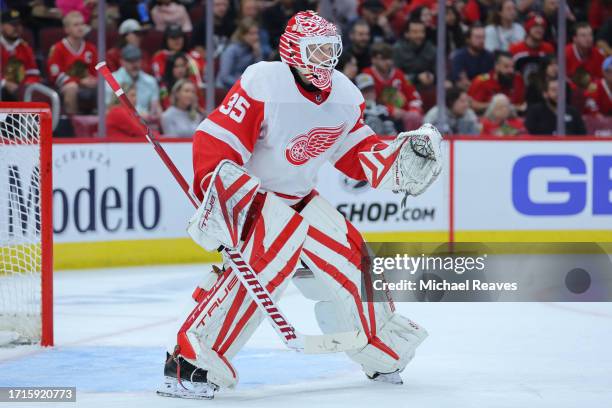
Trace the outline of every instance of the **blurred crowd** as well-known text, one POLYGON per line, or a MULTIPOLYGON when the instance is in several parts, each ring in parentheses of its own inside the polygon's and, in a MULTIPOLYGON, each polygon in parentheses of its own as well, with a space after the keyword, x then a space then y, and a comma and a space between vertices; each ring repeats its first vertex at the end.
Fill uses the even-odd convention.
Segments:
MULTIPOLYGON (((97 83, 95 68, 98 58, 96 27, 105 23, 107 48, 105 60, 143 118, 166 136, 191 136, 204 115, 206 101, 205 74, 211 63, 215 68, 215 104, 219 103, 247 66, 262 60, 278 60, 277 43, 289 18, 299 10, 313 9, 340 27, 345 45, 337 68, 355 82, 366 100, 365 121, 379 134, 391 134, 415 128, 424 121, 436 124, 439 114, 435 99, 437 50, 437 0, 213 0, 214 55, 205 55, 205 0, 106 0, 106 15, 98 16, 97 0, 0 0, 2 11, 0 46, 0 77, 2 101, 21 100, 28 85, 41 82, 60 94, 64 118, 74 119, 55 133, 84 135, 95 132, 96 119, 97 83)), ((566 84, 558 84, 559 63, 556 59, 559 0, 446 0, 446 21, 445 132, 450 134, 511 136, 523 134, 546 135, 555 134, 558 87, 565 86, 567 99, 566 133, 573 135, 593 134, 612 135, 612 0, 567 0, 566 84)), ((141 136, 108 88, 106 92, 107 136, 141 136)))

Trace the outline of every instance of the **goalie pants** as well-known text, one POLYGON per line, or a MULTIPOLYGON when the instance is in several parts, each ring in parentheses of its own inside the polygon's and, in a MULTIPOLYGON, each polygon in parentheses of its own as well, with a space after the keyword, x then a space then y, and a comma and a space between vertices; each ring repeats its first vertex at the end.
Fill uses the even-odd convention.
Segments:
MULTIPOLYGON (((408 319, 394 312, 393 302, 366 302, 371 293, 360 294, 362 276, 361 267, 363 241, 357 229, 325 200, 316 194, 298 213, 272 194, 266 194, 261 210, 241 248, 243 255, 274 298, 278 300, 291 279, 306 297, 316 301, 315 312, 318 323, 323 333, 362 330, 367 336, 369 344, 362 349, 346 352, 350 358, 361 365, 366 374, 387 373, 402 370, 414 355, 414 351, 427 335, 426 331, 408 319), (294 275, 300 259, 309 269, 294 275)), ((229 268, 220 274, 211 273, 194 292, 195 308, 192 303, 188 317, 179 330, 177 342, 180 354, 194 364, 209 371, 207 380, 221 386, 232 387, 238 382, 238 375, 230 361, 252 335, 264 316, 229 268)), ((370 276, 364 273, 364 280, 370 276)))

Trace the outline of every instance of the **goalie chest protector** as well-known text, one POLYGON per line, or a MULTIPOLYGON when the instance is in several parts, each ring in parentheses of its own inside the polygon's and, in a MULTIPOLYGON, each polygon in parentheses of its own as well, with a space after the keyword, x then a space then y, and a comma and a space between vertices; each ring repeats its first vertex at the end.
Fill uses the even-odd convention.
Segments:
POLYGON ((263 103, 263 119, 259 135, 250 158, 244 166, 260 179, 264 190, 300 197, 307 195, 316 185, 318 171, 325 161, 335 162, 351 148, 373 132, 365 132, 360 121, 363 98, 360 92, 345 75, 335 70, 332 78, 332 89, 327 99, 319 104, 308 99, 300 91, 288 66, 281 62, 260 62, 249 67, 244 73, 241 79, 241 86, 250 97, 263 103))

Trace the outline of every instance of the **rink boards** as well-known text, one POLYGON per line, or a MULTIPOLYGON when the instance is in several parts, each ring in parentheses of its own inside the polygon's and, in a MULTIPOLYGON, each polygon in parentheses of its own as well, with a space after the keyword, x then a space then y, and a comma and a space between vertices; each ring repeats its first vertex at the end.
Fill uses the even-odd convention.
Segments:
MULTIPOLYGON (((319 176, 318 191, 349 219, 368 239, 376 241, 523 241, 587 241, 612 242, 612 142, 604 139, 546 139, 524 138, 509 140, 494 138, 459 138, 444 143, 445 168, 439 180, 422 196, 410 198, 406 208, 400 207, 401 195, 369 189, 367 185, 348 179, 326 163, 319 176)), ((53 149, 54 260, 56 268, 75 268, 128 265, 215 261, 219 255, 204 252, 186 237, 186 222, 194 211, 185 196, 150 146, 144 142, 128 141, 98 142, 89 138, 55 142, 53 149)), ((188 181, 192 178, 191 142, 184 139, 169 139, 163 145, 188 181)))

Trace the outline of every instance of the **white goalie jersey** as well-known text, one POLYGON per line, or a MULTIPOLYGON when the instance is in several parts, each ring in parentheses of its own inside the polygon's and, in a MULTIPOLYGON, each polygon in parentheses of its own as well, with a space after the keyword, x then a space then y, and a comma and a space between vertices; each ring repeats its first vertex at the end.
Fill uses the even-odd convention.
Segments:
POLYGON ((228 93, 222 104, 201 123, 194 137, 194 190, 200 197, 208 182, 208 176, 222 159, 229 159, 245 167, 253 175, 260 179, 262 190, 275 193, 291 204, 310 193, 317 183, 317 173, 324 162, 329 161, 349 177, 361 180, 367 180, 358 159, 358 152, 369 151, 377 144, 377 149, 387 147, 362 120, 363 98, 360 92, 348 78, 338 71, 333 71, 331 92, 307 91, 297 84, 289 67, 281 62, 260 62, 249 67, 228 93))

